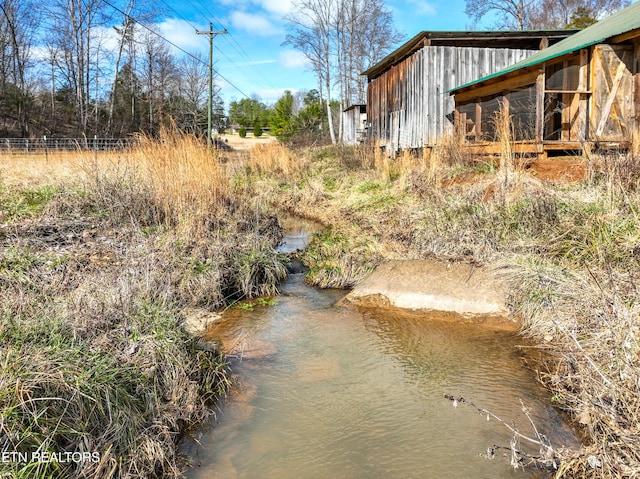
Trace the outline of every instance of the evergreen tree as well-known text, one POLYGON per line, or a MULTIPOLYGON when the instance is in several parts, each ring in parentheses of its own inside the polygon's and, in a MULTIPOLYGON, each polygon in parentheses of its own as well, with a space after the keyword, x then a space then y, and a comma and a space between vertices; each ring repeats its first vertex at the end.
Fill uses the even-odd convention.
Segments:
POLYGON ((581 6, 576 9, 572 15, 569 24, 566 26, 569 28, 574 28, 583 29, 597 22, 597 20, 591 10, 585 7, 581 6))
POLYGON ((291 91, 287 90, 281 98, 276 102, 270 121, 271 132, 279 141, 284 142, 290 141, 295 132, 295 117, 293 112, 294 98, 291 91))

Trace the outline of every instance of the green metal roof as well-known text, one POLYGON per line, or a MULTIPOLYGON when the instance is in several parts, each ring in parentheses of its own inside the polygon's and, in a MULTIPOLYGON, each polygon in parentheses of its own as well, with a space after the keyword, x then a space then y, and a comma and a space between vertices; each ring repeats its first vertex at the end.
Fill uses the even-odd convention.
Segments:
POLYGON ((449 90, 449 93, 456 92, 464 88, 495 78, 500 77, 514 71, 536 65, 602 42, 618 35, 640 28, 640 0, 619 11, 607 18, 578 32, 571 36, 505 69, 449 90))

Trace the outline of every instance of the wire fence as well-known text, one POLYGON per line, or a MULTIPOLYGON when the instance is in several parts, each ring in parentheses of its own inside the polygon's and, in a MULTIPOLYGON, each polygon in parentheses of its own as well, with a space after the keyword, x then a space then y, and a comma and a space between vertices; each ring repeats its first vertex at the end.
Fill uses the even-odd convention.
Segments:
POLYGON ((122 139, 116 138, 44 138, 8 138, 0 139, 0 151, 13 152, 31 152, 54 151, 114 151, 130 149, 138 140, 134 138, 126 138, 122 139))

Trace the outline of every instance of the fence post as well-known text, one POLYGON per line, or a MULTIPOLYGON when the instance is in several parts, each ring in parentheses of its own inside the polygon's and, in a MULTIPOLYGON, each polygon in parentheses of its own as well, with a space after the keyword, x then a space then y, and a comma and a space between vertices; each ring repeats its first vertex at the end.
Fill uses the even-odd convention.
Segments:
POLYGON ((48 153, 47 138, 45 134, 43 137, 44 142, 45 156, 46 161, 48 164, 48 153))

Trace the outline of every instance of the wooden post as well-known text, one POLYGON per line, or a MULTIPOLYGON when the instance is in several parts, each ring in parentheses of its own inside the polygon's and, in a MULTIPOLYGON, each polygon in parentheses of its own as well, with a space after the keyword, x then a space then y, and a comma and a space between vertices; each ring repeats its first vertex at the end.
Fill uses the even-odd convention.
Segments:
POLYGON ((587 123, 588 113, 588 98, 586 93, 589 89, 588 81, 589 63, 589 48, 585 48, 580 51, 580 62, 578 91, 580 96, 578 110, 578 120, 577 140, 581 142, 587 141, 588 137, 587 123))
POLYGON ((464 141, 466 138, 466 125, 465 127, 466 119, 466 114, 460 112, 457 104, 454 111, 454 137, 459 141, 464 141))
POLYGON ((479 143, 482 139, 482 122, 481 124, 482 116, 482 108, 480 100, 476 100, 475 117, 475 140, 479 143))
POLYGON ((562 100, 561 123, 561 140, 566 141, 571 140, 571 118, 573 94, 567 92, 569 89, 569 62, 564 59, 562 69, 562 88, 563 92, 561 95, 562 100))
POLYGON ((633 93, 634 102, 633 107, 634 108, 632 130, 632 141, 631 152, 636 155, 640 154, 640 44, 636 44, 634 48, 633 83, 634 90, 633 93))
POLYGON ((544 65, 539 69, 536 81, 536 113, 535 136, 535 142, 541 145, 544 139, 544 125, 545 103, 545 72, 544 65))

